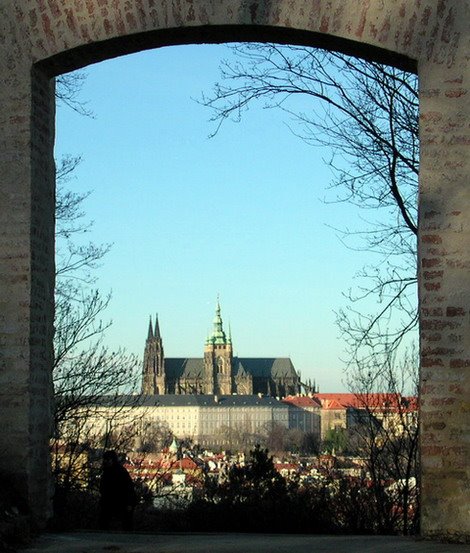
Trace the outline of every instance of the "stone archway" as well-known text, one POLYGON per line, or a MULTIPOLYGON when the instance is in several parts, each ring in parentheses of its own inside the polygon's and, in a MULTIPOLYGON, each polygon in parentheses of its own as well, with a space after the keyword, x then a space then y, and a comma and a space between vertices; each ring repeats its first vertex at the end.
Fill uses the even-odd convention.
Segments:
POLYGON ((0 91, 0 396, 0 413, 3 429, 0 438, 0 471, 11 479, 39 525, 44 522, 49 510, 48 440, 50 425, 54 266, 54 122, 53 75, 115 56, 161 45, 239 40, 264 40, 320 45, 418 70, 420 82, 421 139, 419 277, 422 399, 422 532, 425 536, 466 537, 470 535, 469 499, 470 353, 469 232, 470 191, 468 184, 468 148, 470 141, 466 120, 469 110, 468 71, 470 4, 466 0, 194 0, 3 0, 0 9, 0 68, 3 82, 0 91))

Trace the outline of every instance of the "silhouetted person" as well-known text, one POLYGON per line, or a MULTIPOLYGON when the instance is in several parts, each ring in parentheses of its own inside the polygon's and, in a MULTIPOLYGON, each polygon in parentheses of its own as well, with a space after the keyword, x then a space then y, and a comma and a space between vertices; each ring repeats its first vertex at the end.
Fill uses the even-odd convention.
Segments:
POLYGON ((136 501, 136 496, 133 482, 128 472, 121 464, 115 451, 106 451, 103 455, 103 468, 100 485, 100 491, 101 495, 100 504, 100 527, 105 530, 109 529, 110 521, 115 518, 120 521, 123 530, 132 530, 133 524, 133 514, 136 501))

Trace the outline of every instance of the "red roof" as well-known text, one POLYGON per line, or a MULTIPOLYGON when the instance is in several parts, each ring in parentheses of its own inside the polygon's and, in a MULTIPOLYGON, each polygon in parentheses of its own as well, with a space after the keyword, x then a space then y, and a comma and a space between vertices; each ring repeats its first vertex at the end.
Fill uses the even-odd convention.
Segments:
POLYGON ((314 395, 318 401, 319 401, 323 409, 333 410, 334 409, 344 409, 348 407, 359 407, 358 397, 354 394, 348 393, 319 393, 314 395))
POLYGON ((298 470, 299 466, 293 463, 275 463, 274 465, 275 469, 279 471, 284 470, 298 470))
POLYGON ((183 469, 190 470, 194 470, 198 468, 198 466, 195 461, 188 457, 183 457, 177 464, 183 469))
POLYGON ((184 456, 181 460, 160 458, 158 461, 154 461, 146 462, 146 460, 140 460, 140 462, 126 463, 125 466, 132 475, 143 476, 147 479, 155 478, 158 475, 162 476, 162 471, 167 471, 171 473, 176 470, 181 469, 184 471, 194 471, 198 469, 197 463, 193 459, 184 456))
POLYGON ((282 400, 284 403, 288 403, 300 407, 310 407, 317 408, 321 407, 321 403, 316 397, 304 396, 288 396, 282 400))
POLYGON ((330 410, 351 408, 364 409, 366 406, 370 409, 380 410, 384 409, 391 410, 400 408, 407 411, 412 411, 417 409, 417 398, 413 396, 407 397, 400 395, 402 394, 386 393, 354 394, 348 393, 319 393, 314 395, 321 403, 323 409, 330 410))

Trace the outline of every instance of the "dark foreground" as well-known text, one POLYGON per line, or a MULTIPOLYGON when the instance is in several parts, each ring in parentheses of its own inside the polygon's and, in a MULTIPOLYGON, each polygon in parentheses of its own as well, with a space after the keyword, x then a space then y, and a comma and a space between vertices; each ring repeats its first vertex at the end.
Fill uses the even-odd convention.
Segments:
POLYGON ((446 544, 393 536, 335 536, 248 534, 164 534, 72 533, 70 534, 50 534, 41 536, 23 553, 105 553, 109 552, 122 553, 398 553, 470 553, 470 545, 446 544))

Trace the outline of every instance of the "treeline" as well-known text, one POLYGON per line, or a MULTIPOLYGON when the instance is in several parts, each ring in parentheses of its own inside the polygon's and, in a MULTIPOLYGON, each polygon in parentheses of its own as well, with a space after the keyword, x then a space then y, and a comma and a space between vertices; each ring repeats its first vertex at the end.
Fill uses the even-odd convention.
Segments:
POLYGON ((391 534, 416 533, 418 529, 418 512, 415 502, 409 505, 409 512, 405 518, 400 508, 401 500, 399 487, 387 491, 387 482, 373 484, 365 479, 346 477, 331 473, 320 478, 303 481, 295 477, 286 479, 276 470, 267 450, 257 446, 251 452, 248 460, 244 466, 232 465, 225 480, 217 480, 210 476, 206 477, 203 488, 185 510, 154 512, 153 516, 159 530, 186 531, 295 533, 350 534, 391 534))
MULTIPOLYGON (((419 515, 416 495, 408 496, 403 503, 403 493, 409 494, 411 489, 386 480, 374 481, 370 476, 361 478, 346 477, 336 470, 326 471, 320 476, 302 479, 298 476, 283 477, 276 469, 267 449, 257 446, 251 450, 245 464, 233 464, 222 477, 206 472, 199 485, 194 485, 192 501, 181 503, 176 507, 156 508, 153 501, 159 490, 152 492, 140 482, 135 483, 140 500, 135 513, 135 530, 151 532, 168 531, 193 532, 256 532, 279 533, 366 534, 413 534, 418 532, 419 515), (403 505, 407 506, 407 512, 403 513, 403 505)), ((89 472, 89 483, 87 487, 80 486, 68 491, 66 504, 56 500, 56 514, 50 526, 54 529, 97 529, 99 496, 98 489, 100 465, 98 457, 89 472)))

